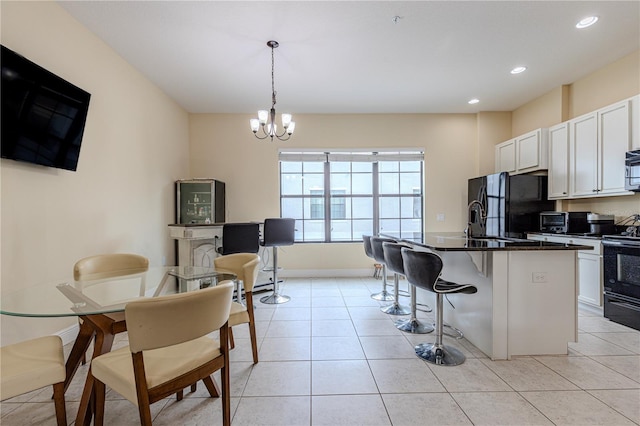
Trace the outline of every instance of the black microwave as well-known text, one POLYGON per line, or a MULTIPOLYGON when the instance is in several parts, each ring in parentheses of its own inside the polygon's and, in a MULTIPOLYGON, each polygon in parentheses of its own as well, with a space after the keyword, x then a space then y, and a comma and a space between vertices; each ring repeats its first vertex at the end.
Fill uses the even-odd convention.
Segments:
POLYGON ((640 150, 635 150, 626 152, 625 165, 625 189, 629 191, 640 192, 640 150))

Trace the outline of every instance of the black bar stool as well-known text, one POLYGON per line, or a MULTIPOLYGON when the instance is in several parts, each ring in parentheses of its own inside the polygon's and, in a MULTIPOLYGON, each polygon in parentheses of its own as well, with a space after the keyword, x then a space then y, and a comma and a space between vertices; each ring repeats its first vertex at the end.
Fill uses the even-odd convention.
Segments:
MULTIPOLYGON (((424 334, 434 331, 434 327, 430 324, 424 324, 417 319, 417 309, 416 288, 413 284, 409 283, 411 300, 409 311, 403 311, 412 315, 409 319, 400 319, 395 322, 397 328, 402 331, 418 334, 424 334)), ((395 273, 394 279, 399 275, 406 276, 404 269, 404 264, 401 252, 401 248, 412 248, 408 246, 400 243, 383 243, 383 249, 386 260, 387 258, 387 267, 395 273)), ((397 298, 395 304, 397 304, 397 298)), ((391 305, 389 308, 395 305, 391 305)))
POLYGON ((219 254, 224 255, 239 253, 258 253, 259 249, 259 223, 224 223, 222 231, 222 246, 217 248, 216 250, 219 254))
POLYGON ((273 251, 273 278, 274 290, 272 295, 261 297, 260 302, 267 304, 279 304, 288 302, 291 297, 279 294, 278 269, 278 264, 277 259, 278 247, 283 246, 293 245, 295 238, 295 219, 289 218, 271 218, 265 219, 263 228, 264 238, 260 243, 263 247, 272 247, 273 251))
POLYGON ((386 265, 389 270, 394 273, 394 285, 395 297, 392 304, 381 308, 382 312, 392 315, 407 315, 411 313, 410 308, 399 303, 399 276, 404 275, 403 262, 401 251, 402 248, 410 248, 409 246, 398 243, 384 242, 382 245, 383 253, 386 265))
POLYGON ((465 356, 457 349, 445 346, 442 342, 443 318, 443 296, 447 294, 460 293, 472 294, 477 292, 477 288, 469 284, 459 284, 439 279, 443 266, 441 258, 434 253, 403 248, 401 252, 403 257, 405 274, 411 284, 436 294, 436 322, 435 333, 436 339, 435 343, 425 343, 417 345, 415 349, 417 356, 432 364, 452 366, 462 364, 465 360, 465 356))
MULTIPOLYGON (((375 260, 382 265, 382 291, 371 295, 372 299, 380 301, 391 301, 395 300, 395 295, 387 291, 387 269, 382 246, 383 242, 396 242, 395 240, 387 238, 370 236, 370 238, 372 253, 375 260)), ((365 249, 366 251, 366 244, 365 249)))

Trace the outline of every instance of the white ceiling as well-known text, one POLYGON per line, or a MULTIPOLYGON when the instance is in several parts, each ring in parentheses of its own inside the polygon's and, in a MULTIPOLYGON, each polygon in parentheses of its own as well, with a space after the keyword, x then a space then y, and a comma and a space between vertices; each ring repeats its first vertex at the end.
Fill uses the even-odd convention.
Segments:
POLYGON ((61 1, 64 8, 187 110, 194 113, 248 113, 271 107, 271 52, 265 43, 272 38, 281 44, 275 51, 275 83, 278 112, 307 113, 422 113, 500 111, 512 110, 564 84, 568 84, 640 48, 640 1, 307 1, 61 1), (575 22, 588 15, 599 15, 599 23, 589 28, 577 31, 575 22), (513 76, 508 72, 517 65, 528 66, 527 72, 513 76), (479 98, 481 102, 475 106, 466 104, 470 98, 479 98))

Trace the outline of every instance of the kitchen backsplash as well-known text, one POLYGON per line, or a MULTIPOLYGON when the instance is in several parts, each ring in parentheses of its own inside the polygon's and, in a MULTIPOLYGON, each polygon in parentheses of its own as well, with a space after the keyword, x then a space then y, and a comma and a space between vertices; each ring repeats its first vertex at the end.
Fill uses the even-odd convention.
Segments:
MULTIPOLYGON (((602 214, 614 214, 616 222, 625 219, 631 215, 640 213, 640 193, 635 195, 611 197, 587 199, 576 199, 561 201, 562 208, 555 210, 578 211, 589 211, 602 214)), ((560 202, 556 203, 557 208, 560 202)))

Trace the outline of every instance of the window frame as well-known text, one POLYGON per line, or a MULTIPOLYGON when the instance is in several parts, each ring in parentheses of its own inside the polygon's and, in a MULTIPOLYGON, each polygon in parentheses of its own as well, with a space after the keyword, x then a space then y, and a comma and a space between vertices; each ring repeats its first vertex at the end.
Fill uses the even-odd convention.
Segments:
POLYGON ((297 199, 302 200, 302 218, 296 217, 296 243, 350 243, 362 241, 362 236, 354 233, 353 200, 350 204, 346 199, 371 198, 372 205, 371 233, 376 234, 381 231, 380 202, 386 198, 396 198, 398 202, 398 217, 385 220, 396 220, 402 232, 402 221, 409 219, 419 219, 420 232, 424 229, 424 178, 425 174, 424 151, 416 148, 401 149, 397 148, 386 150, 340 151, 327 152, 315 150, 297 151, 283 149, 279 150, 279 171, 280 213, 282 218, 286 200, 297 199), (324 236, 318 239, 304 239, 305 226, 311 218, 311 205, 315 204, 319 194, 305 194, 304 182, 297 193, 283 194, 283 181, 286 175, 296 175, 293 171, 283 172, 283 162, 300 163, 300 178, 304 180, 304 162, 322 163, 324 188, 322 198, 324 206, 324 217, 314 219, 323 222, 324 236), (350 209, 344 218, 336 219, 349 221, 351 239, 332 239, 332 220, 331 211, 334 199, 343 199, 342 208, 347 212, 346 207, 348 204, 350 209), (331 189, 331 162, 347 162, 351 164, 348 172, 335 172, 349 174, 351 184, 344 194, 335 195, 331 189), (352 171, 355 162, 371 163, 371 192, 364 194, 353 194, 352 177, 354 173, 364 173, 352 171), (398 188, 396 193, 380 193, 380 173, 398 173, 398 188), (410 192, 402 193, 402 173, 419 173, 420 185, 416 194, 416 187, 412 187, 410 192), (379 164, 384 161, 399 161, 396 171, 379 171, 379 164), (410 217, 403 217, 403 198, 413 198, 411 210, 414 214, 410 217), (411 162, 419 162, 419 170, 402 170, 402 161, 411 162), (416 196, 419 198, 420 210, 420 217, 415 217, 416 196), (310 217, 305 217, 305 199, 309 199, 310 217))

